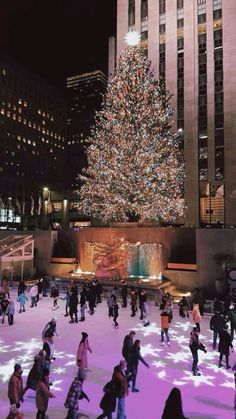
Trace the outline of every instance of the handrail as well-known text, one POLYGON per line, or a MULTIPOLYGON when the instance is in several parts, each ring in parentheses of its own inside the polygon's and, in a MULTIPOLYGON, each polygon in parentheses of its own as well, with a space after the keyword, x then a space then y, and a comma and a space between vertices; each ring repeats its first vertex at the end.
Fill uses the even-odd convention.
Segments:
MULTIPOLYGON (((2 255, 10 252, 20 247, 24 244, 32 240, 33 239, 33 235, 20 236, 16 236, 12 235, 7 237, 8 241, 11 240, 13 241, 11 243, 7 243, 5 247, 2 249, 0 248, 0 256, 2 256, 2 255)), ((1 247, 1 240, 0 242, 0 247, 1 247)), ((7 240, 5 241, 7 242, 7 240)))

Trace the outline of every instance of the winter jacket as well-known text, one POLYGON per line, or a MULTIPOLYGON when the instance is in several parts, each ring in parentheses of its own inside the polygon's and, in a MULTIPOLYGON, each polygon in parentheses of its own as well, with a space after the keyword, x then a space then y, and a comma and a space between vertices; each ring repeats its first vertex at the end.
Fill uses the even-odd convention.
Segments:
POLYGON ((131 335, 126 335, 128 336, 125 336, 123 344, 122 353, 122 354, 126 361, 130 357, 131 349, 133 345, 133 339, 129 336, 131 335))
POLYGON ((27 303, 25 302, 29 300, 28 299, 24 293, 22 293, 18 296, 17 301, 21 304, 19 305, 24 305, 27 303))
POLYGON ((37 355, 34 359, 34 363, 33 366, 30 371, 27 379, 26 386, 34 390, 38 389, 37 388, 37 386, 42 376, 43 371, 45 367, 45 360, 41 357, 37 355))
POLYGON ((87 350, 89 350, 91 354, 92 352, 92 350, 89 345, 87 337, 84 342, 80 342, 77 353, 77 361, 80 360, 81 360, 81 365, 80 363, 81 368, 86 368, 88 367, 87 354, 87 350))
POLYGON ((31 297, 36 297, 38 294, 38 287, 39 286, 36 285, 32 286, 29 293, 31 297))
POLYGON ((6 314, 14 315, 15 313, 15 309, 14 304, 11 300, 7 306, 6 310, 6 314))
POLYGON ((230 346, 232 349, 233 347, 230 335, 227 331, 223 329, 219 332, 219 336, 220 340, 219 341, 219 345, 218 352, 222 353, 224 355, 229 355, 229 350, 230 346))
POLYGON ((23 392, 23 381, 21 376, 14 372, 11 376, 9 381, 8 388, 8 397, 12 404, 16 404, 19 403, 21 397, 23 392))
POLYGON ((136 346, 133 345, 131 349, 129 363, 128 362, 128 367, 129 371, 133 374, 137 374, 138 366, 140 360, 146 367, 148 367, 148 363, 144 360, 140 353, 140 348, 136 346))
POLYGON ((103 411, 107 413, 111 413, 115 411, 116 409, 116 387, 114 382, 113 381, 109 381, 105 386, 103 390, 105 394, 103 396, 100 403, 100 407, 103 411))
POLYGON ((199 310, 199 306, 198 305, 194 305, 192 313, 194 323, 200 323, 201 321, 201 315, 199 310))
POLYGON ((212 316, 210 322, 210 329, 216 332, 218 332, 223 329, 225 322, 224 317, 220 314, 217 313, 212 316))
POLYGON ((161 328, 164 329, 168 329, 169 327, 169 318, 168 313, 164 312, 161 315, 161 328))
POLYGON ((236 325, 236 309, 232 309, 234 310, 230 310, 229 315, 229 320, 232 324, 236 325))
POLYGON ((66 400, 64 406, 65 404, 65 407, 69 409, 69 408, 77 412, 79 411, 79 408, 78 403, 79 397, 82 391, 82 383, 77 376, 72 383, 68 392, 66 400))
POLYGON ((53 394, 50 392, 49 385, 44 382, 45 381, 40 380, 37 388, 36 395, 36 405, 39 411, 46 411, 48 407, 48 400, 53 397, 53 394))

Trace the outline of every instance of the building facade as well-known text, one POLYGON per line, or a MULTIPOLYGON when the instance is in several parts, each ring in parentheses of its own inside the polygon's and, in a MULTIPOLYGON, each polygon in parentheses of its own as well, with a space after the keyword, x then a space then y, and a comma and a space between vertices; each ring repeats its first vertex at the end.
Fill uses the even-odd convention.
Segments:
POLYGON ((236 33, 235 29, 236 15, 236 0, 117 0, 117 59, 125 47, 125 35, 130 29, 141 33, 141 44, 152 64, 156 77, 164 80, 166 87, 173 95, 172 104, 175 110, 173 129, 179 132, 184 150, 186 173, 185 181, 186 225, 195 226, 209 224, 236 226, 236 71, 236 33))
POLYGON ((95 112, 99 110, 102 100, 102 96, 105 92, 107 82, 107 78, 103 72, 99 70, 91 72, 72 76, 67 78, 68 115, 67 123, 68 151, 68 169, 68 187, 78 187, 79 183, 77 179, 78 174, 86 164, 86 155, 83 140, 89 136, 94 122, 95 112))
POLYGON ((14 209, 19 214, 29 213, 33 216, 38 210, 38 198, 45 184, 55 188, 62 188, 64 184, 63 174, 65 147, 66 119, 66 104, 63 98, 57 91, 42 80, 21 66, 5 58, 0 58, 0 198, 0 208, 14 209))

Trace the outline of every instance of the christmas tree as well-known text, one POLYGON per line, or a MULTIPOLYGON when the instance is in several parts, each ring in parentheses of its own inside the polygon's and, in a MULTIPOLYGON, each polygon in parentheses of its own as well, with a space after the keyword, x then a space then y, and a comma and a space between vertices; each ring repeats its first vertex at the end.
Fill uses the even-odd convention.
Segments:
POLYGON ((170 103, 171 95, 164 88, 161 82, 156 81, 150 67, 150 63, 139 46, 128 46, 123 52, 119 60, 114 77, 110 79, 101 109, 96 116, 96 123, 90 138, 86 140, 89 144, 87 151, 88 166, 81 178, 83 184, 79 193, 81 201, 80 208, 83 213, 99 218, 105 222, 114 221, 126 221, 132 219, 137 219, 141 222, 159 220, 166 222, 175 222, 183 216, 184 209, 183 194, 183 184, 184 174, 183 155, 179 147, 179 140, 178 135, 171 133, 171 127, 173 112, 170 103))

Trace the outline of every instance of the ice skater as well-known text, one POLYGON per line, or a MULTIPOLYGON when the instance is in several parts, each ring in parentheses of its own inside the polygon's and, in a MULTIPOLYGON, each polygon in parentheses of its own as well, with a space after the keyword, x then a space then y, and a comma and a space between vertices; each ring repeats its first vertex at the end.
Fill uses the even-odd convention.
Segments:
POLYGON ((25 305, 27 300, 28 302, 28 299, 24 292, 23 292, 18 296, 17 300, 20 304, 20 306, 19 313, 24 312, 25 312, 25 305))
POLYGON ((113 318, 114 326, 117 328, 119 325, 117 321, 117 319, 119 315, 119 304, 118 306, 117 301, 115 297, 113 299, 113 318))
POLYGON ((161 343, 164 347, 164 336, 166 336, 167 344, 170 345, 169 333, 169 315, 167 311, 165 310, 161 313, 160 318, 161 316, 161 343))

